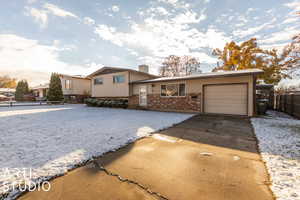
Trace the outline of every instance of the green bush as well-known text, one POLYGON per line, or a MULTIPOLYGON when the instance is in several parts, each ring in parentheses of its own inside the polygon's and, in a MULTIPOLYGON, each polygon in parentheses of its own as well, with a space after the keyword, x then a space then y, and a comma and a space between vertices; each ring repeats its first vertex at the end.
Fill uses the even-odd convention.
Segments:
POLYGON ((103 107, 120 108, 127 108, 128 106, 128 101, 126 100, 103 100, 99 99, 87 98, 86 100, 85 98, 85 104, 88 106, 99 107, 103 107))

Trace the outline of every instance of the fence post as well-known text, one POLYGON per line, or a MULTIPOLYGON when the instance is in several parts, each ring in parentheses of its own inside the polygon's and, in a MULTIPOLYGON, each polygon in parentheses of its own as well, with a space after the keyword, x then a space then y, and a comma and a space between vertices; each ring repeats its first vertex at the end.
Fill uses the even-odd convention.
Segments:
POLYGON ((284 98, 284 112, 287 113, 288 113, 287 110, 287 95, 285 93, 284 98))
POLYGON ((291 96, 291 116, 294 116, 294 94, 290 94, 291 96))

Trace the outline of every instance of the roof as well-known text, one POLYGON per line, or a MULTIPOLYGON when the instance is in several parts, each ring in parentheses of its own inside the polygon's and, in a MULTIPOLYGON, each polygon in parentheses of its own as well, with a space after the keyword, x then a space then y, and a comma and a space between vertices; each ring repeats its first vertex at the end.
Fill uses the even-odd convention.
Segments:
POLYGON ((41 84, 37 86, 31 88, 34 90, 39 89, 45 89, 49 88, 49 83, 45 83, 47 84, 41 84))
POLYGON ((263 73, 263 71, 259 69, 250 69, 246 70, 230 71, 217 72, 213 72, 197 74, 185 76, 177 77, 162 77, 154 79, 150 79, 146 80, 132 82, 135 83, 145 83, 160 82, 171 81, 180 80, 199 79, 212 78, 223 77, 227 77, 242 76, 259 74, 263 73))
POLYGON ((135 70, 127 68, 111 67, 106 66, 104 67, 103 67, 89 75, 87 77, 91 78, 91 77, 102 74, 108 74, 112 73, 128 71, 142 74, 146 75, 151 76, 154 78, 158 77, 158 76, 151 74, 135 70))
POLYGON ((63 76, 68 77, 80 79, 89 79, 87 80, 91 79, 87 76, 77 75, 72 75, 62 74, 58 74, 59 76, 63 76))

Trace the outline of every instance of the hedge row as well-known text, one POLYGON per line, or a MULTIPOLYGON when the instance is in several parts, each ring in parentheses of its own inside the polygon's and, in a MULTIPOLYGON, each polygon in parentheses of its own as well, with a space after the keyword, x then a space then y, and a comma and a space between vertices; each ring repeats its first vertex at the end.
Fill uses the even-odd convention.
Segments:
POLYGON ((98 107, 104 107, 121 108, 127 108, 128 106, 128 100, 121 100, 123 99, 115 100, 105 100, 99 99, 87 98, 86 100, 85 98, 85 103, 87 106, 98 107))

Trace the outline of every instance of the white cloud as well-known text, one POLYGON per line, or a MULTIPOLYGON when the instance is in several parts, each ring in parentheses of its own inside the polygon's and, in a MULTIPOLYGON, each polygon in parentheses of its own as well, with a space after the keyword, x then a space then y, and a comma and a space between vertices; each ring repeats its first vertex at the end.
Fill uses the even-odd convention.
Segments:
POLYGON ((294 16, 296 17, 289 17, 285 19, 282 23, 284 24, 295 23, 298 21, 299 21, 299 16, 294 16))
POLYGON ((88 69, 78 65, 72 65, 64 62, 59 59, 59 53, 62 49, 58 48, 59 42, 57 41, 53 42, 56 46, 41 45, 37 40, 33 40, 25 38, 20 36, 9 34, 2 34, 0 37, 0 73, 11 74, 12 76, 16 76, 25 78, 29 78, 34 81, 40 80, 40 75, 44 77, 52 72, 67 73, 82 74, 88 71, 88 69))
POLYGON ((113 5, 111 9, 113 12, 119 12, 120 9, 119 6, 115 5, 113 5))
POLYGON ((202 14, 202 15, 198 17, 197 13, 191 11, 187 11, 184 13, 182 13, 176 16, 173 20, 174 21, 178 23, 185 24, 194 23, 198 23, 203 20, 206 19, 206 16, 202 14))
POLYGON ((90 25, 94 25, 95 24, 95 20, 89 17, 84 17, 84 21, 83 19, 84 24, 90 25))
POLYGON ((272 23, 274 23, 274 20, 270 21, 272 22, 269 22, 262 24, 261 25, 250 28, 249 27, 245 30, 237 30, 233 31, 233 35, 238 37, 243 38, 254 34, 265 29, 273 27, 272 23))
POLYGON ((295 0, 293 1, 288 3, 282 4, 287 7, 288 7, 294 11, 291 12, 299 12, 300 8, 300 1, 299 0, 295 0))
POLYGON ((72 13, 62 9, 52 4, 47 3, 42 7, 45 9, 39 9, 31 7, 25 7, 25 15, 34 17, 35 21, 35 22, 39 23, 42 28, 43 28, 47 27, 48 21, 48 14, 52 14, 61 17, 72 17, 78 19, 80 19, 76 15, 72 13))
POLYGON ((281 31, 273 33, 272 34, 267 36, 268 37, 259 41, 259 42, 263 44, 270 44, 282 42, 291 40, 293 36, 294 36, 299 33, 299 29, 298 29, 294 27, 289 27, 281 31))
POLYGON ((143 51, 141 59, 148 64, 160 62, 159 61, 163 58, 169 55, 191 55, 199 58, 200 62, 215 63, 216 59, 213 58, 202 52, 201 53, 201 48, 212 48, 223 47, 226 42, 230 40, 230 38, 226 37, 224 33, 214 28, 210 28, 205 32, 201 32, 197 29, 188 26, 187 22, 191 23, 199 18, 194 18, 187 20, 177 20, 171 19, 159 20, 150 17, 145 19, 143 24, 132 24, 130 32, 119 32, 115 27, 111 27, 103 24, 96 27, 95 32, 97 34, 103 39, 109 41, 118 46, 134 50, 136 52, 143 51))
POLYGON ((28 5, 29 4, 32 4, 38 1, 36 0, 27 0, 28 5))
POLYGON ((77 18, 79 17, 74 14, 70 12, 60 8, 57 6, 53 4, 47 3, 45 3, 43 7, 48 10, 51 14, 61 17, 70 17, 77 18))
POLYGON ((44 10, 39 10, 35 8, 31 8, 27 7, 24 9, 26 9, 26 13, 24 14, 29 15, 31 15, 33 18, 34 16, 35 22, 39 23, 42 28, 45 28, 47 26, 48 20, 47 12, 44 10))

